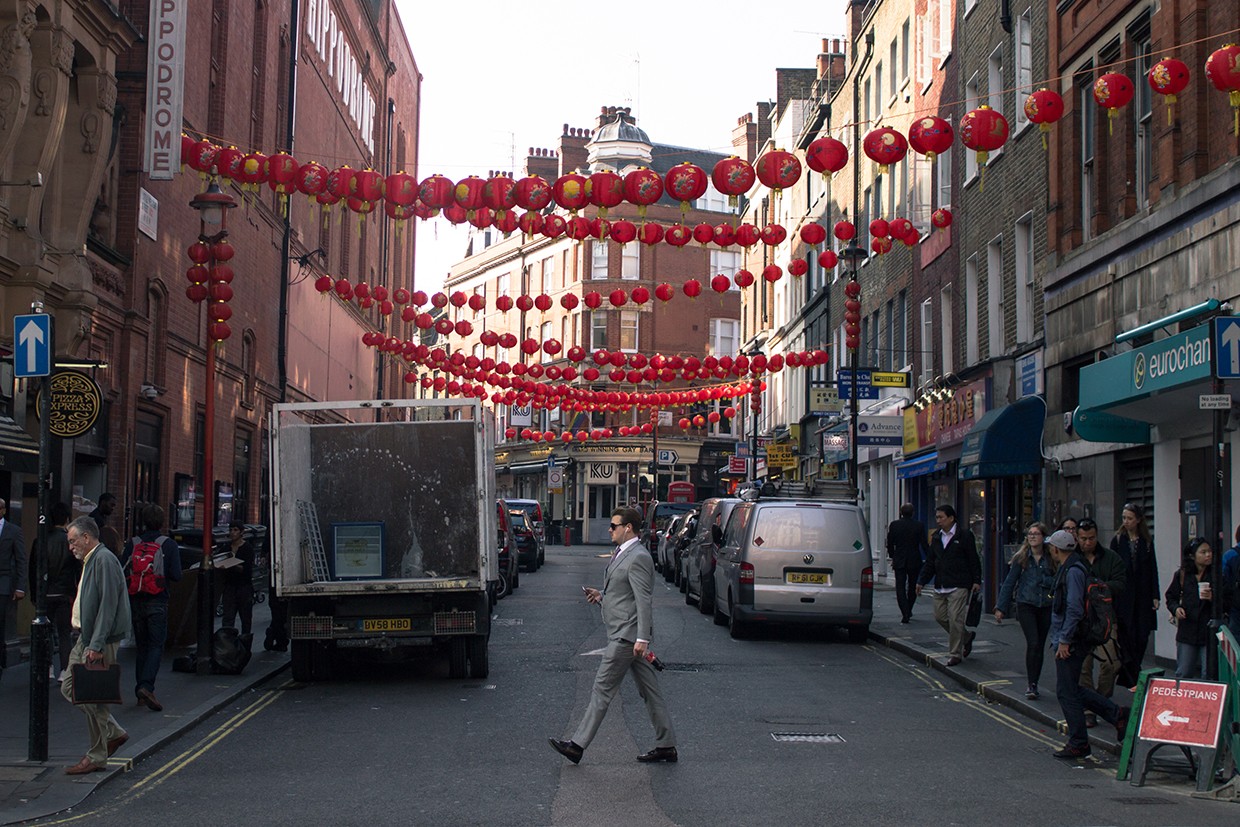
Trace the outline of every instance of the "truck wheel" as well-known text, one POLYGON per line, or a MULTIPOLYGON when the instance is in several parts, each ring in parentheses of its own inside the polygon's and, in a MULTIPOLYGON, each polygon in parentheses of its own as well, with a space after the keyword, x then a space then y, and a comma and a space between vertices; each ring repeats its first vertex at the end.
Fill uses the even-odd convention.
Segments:
POLYGON ((487 635, 474 635, 468 639, 469 677, 473 679, 485 679, 489 673, 488 640, 487 635))
POLYGON ((501 571, 498 576, 498 584, 495 590, 495 597, 496 601, 505 597, 510 592, 508 579, 507 575, 501 571))
POLYGON ((458 636, 451 639, 449 643, 449 679, 465 679, 468 675, 467 664, 468 655, 467 646, 467 639, 463 636, 458 636))
POLYGON ((292 640, 291 645, 291 670, 294 681, 305 683, 311 681, 311 642, 304 640, 292 640))

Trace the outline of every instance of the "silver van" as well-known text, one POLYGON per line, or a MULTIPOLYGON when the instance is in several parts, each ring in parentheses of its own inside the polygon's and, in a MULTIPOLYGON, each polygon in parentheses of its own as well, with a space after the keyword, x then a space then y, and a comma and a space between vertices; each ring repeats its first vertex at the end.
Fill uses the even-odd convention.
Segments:
POLYGON ((848 503, 789 500, 760 500, 736 505, 724 527, 714 531, 719 548, 714 576, 714 621, 728 627, 733 638, 741 638, 757 624, 766 622, 844 626, 852 642, 865 642, 873 614, 873 570, 868 528, 863 509, 848 503))
POLYGON ((714 577, 718 547, 713 532, 714 527, 722 528, 726 523, 733 508, 742 501, 738 498, 715 497, 703 501, 699 514, 696 533, 682 553, 683 578, 682 587, 687 605, 697 604, 702 614, 709 614, 715 599, 714 586, 714 577))

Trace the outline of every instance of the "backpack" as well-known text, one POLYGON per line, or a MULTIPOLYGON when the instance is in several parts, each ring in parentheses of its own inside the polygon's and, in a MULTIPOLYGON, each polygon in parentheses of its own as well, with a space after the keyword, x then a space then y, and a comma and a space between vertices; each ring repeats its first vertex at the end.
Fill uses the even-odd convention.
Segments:
POLYGON ((133 548, 128 563, 128 591, 131 596, 140 594, 153 595, 163 594, 165 590, 164 561, 162 553, 162 543, 169 538, 161 535, 154 540, 144 542, 139 535, 132 539, 133 548))
POLYGON ((1111 638, 1116 626, 1116 617, 1111 590, 1105 581, 1089 573, 1088 569, 1082 564, 1087 576, 1085 590, 1084 613, 1077 629, 1077 641, 1086 647, 1092 649, 1105 643, 1111 638))

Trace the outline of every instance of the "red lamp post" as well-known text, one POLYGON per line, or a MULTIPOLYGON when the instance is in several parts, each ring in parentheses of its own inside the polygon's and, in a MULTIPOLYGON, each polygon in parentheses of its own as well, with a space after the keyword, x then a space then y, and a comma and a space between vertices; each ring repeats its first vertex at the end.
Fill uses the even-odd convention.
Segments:
POLYGON ((857 430, 859 410, 858 399, 857 376, 859 368, 858 360, 859 354, 860 286, 857 276, 857 270, 868 254, 852 239, 839 255, 849 273, 849 281, 845 284, 846 304, 845 318, 846 346, 851 373, 850 384, 850 416, 851 424, 849 478, 855 502, 859 496, 857 430))
MULTIPOLYGON (((211 645, 214 621, 214 603, 212 591, 212 531, 214 519, 213 450, 216 353, 217 342, 227 338, 228 326, 222 322, 209 325, 204 386, 205 408, 203 477, 203 496, 204 506, 202 548, 203 557, 198 576, 198 617, 196 667, 197 674, 204 675, 211 673, 211 645)), ((199 193, 188 204, 199 212, 200 222, 199 240, 212 250, 210 264, 215 264, 215 251, 228 235, 226 215, 228 210, 238 206, 231 196, 221 190, 217 180, 213 179, 205 192, 199 193)))

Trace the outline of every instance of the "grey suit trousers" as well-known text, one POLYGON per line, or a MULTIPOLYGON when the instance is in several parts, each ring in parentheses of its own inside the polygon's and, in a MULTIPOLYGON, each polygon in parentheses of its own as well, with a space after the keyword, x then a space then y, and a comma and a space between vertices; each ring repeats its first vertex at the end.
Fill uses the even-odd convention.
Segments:
POLYGON ((675 747, 675 736, 671 720, 659 686, 656 670, 645 659, 633 657, 633 641, 613 640, 608 643, 598 671, 587 711, 571 740, 584 749, 589 745, 595 736, 613 699, 619 690, 626 673, 632 674, 640 696, 645 703, 655 730, 657 747, 675 747))

